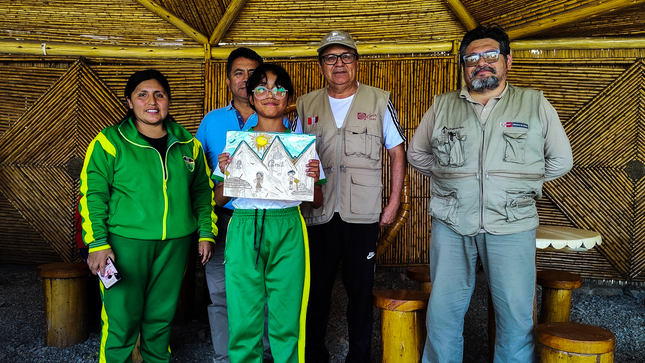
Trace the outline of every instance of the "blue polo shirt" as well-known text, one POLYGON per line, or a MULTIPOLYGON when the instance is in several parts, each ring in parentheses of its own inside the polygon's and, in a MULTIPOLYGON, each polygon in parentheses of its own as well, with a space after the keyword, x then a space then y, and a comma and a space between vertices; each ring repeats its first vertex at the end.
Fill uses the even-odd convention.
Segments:
MULTIPOLYGON (((256 114, 251 115, 245 124, 239 112, 233 106, 233 100, 228 105, 210 112, 205 116, 200 125, 195 136, 199 140, 203 147, 208 163, 210 169, 217 165, 218 156, 224 149, 226 142, 226 131, 245 131, 257 125, 258 120, 256 114)), ((285 117, 284 122, 285 127, 301 133, 302 129, 299 122, 291 126, 285 117)), ((233 209, 232 200, 223 207, 233 209)))

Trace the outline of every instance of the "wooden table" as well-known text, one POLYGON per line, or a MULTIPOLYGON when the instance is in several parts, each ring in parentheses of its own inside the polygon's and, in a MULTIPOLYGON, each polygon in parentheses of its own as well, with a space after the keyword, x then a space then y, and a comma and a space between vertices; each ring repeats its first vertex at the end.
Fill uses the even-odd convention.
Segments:
POLYGON ((544 225, 540 225, 536 231, 536 249, 553 250, 575 251, 577 252, 586 251, 596 246, 601 244, 602 240, 598 232, 568 227, 544 225))

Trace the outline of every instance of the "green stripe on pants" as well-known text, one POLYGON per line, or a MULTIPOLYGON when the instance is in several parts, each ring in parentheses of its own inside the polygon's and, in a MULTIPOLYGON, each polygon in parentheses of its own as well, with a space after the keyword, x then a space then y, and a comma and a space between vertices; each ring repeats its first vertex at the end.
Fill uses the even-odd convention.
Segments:
POLYGON ((115 265, 123 279, 107 291, 101 287, 103 302, 101 342, 99 362, 124 363, 130 361, 139 331, 141 335, 141 353, 143 360, 147 363, 169 362, 170 356, 169 345, 172 321, 174 317, 183 276, 186 266, 191 240, 190 236, 162 241, 158 240, 139 240, 126 238, 112 234, 107 238, 115 254, 115 265))

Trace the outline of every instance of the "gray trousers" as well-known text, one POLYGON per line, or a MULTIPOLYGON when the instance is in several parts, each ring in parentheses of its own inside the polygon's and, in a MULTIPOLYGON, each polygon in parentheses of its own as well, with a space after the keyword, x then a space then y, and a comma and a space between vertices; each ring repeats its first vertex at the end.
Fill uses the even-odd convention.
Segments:
POLYGON ((464 319, 475 285, 475 271, 477 258, 480 258, 487 278, 495 311, 496 330, 494 363, 535 363, 536 359, 533 326, 533 312, 536 276, 535 257, 536 251, 535 230, 505 235, 494 235, 487 233, 480 233, 471 237, 459 235, 433 217, 430 252, 430 266, 432 289, 429 302, 426 322, 428 335, 425 346, 423 358, 423 363, 460 363, 463 359, 463 335, 464 319))
MULTIPOLYGON (((207 307, 213 345, 214 351, 214 363, 220 363, 229 362, 228 350, 229 332, 226 297, 224 255, 227 231, 230 216, 222 213, 218 213, 218 221, 217 223, 219 232, 217 237, 212 259, 205 265, 205 274, 211 300, 211 304, 207 307)), ((264 358, 271 357, 268 336, 268 310, 265 304, 265 326, 263 338, 264 352, 264 358)))

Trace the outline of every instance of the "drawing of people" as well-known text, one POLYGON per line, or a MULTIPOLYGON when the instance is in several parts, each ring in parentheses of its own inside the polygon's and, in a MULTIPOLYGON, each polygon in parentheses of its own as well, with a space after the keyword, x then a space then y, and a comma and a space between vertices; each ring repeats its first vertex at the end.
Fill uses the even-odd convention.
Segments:
POLYGON ((288 174, 289 182, 289 190, 294 190, 295 172, 294 170, 290 170, 287 174, 288 174))
POLYGON ((258 194, 261 190, 262 188, 261 182, 262 184, 263 180, 264 174, 261 172, 257 172, 256 175, 256 191, 258 194))

